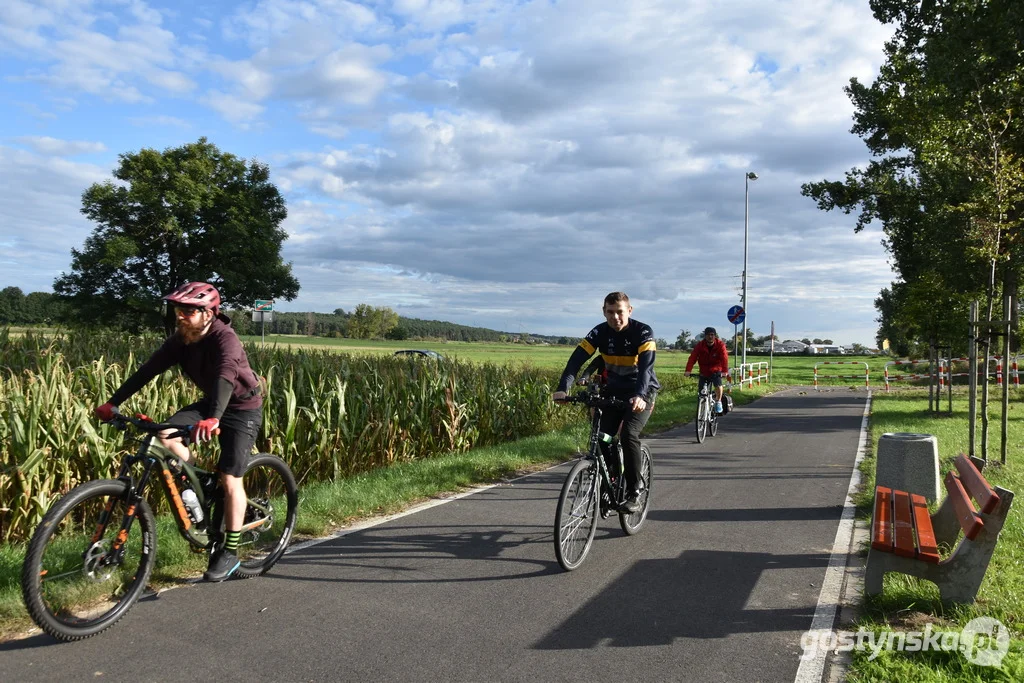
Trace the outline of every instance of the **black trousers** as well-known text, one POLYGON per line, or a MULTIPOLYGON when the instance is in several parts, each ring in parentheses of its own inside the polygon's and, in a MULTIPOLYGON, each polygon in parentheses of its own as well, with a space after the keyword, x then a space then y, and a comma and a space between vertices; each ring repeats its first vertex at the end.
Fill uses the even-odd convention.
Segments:
MULTIPOLYGON (((623 449, 626 481, 630 491, 636 491, 638 486, 639 473, 641 466, 641 446, 640 433, 652 414, 654 406, 654 397, 652 395, 643 411, 634 412, 628 407, 623 410, 605 409, 602 414, 600 424, 601 431, 613 435, 618 431, 621 423, 620 439, 623 449)), ((617 463, 608 463, 613 474, 617 468, 617 463)))

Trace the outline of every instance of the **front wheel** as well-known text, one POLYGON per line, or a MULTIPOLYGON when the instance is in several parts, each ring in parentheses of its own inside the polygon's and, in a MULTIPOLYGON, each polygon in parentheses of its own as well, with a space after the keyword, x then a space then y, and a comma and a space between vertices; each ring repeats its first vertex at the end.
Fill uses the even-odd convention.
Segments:
POLYGON ((94 635, 109 627, 126 614, 142 594, 155 563, 156 553, 156 525, 152 510, 144 499, 134 509, 127 536, 119 543, 122 523, 131 508, 127 501, 128 483, 117 480, 101 480, 82 484, 63 496, 46 514, 31 538, 22 569, 21 583, 23 599, 31 617, 42 630, 59 640, 74 641, 94 635))
POLYGON ((640 494, 638 500, 642 508, 636 513, 619 512, 619 517, 622 530, 628 535, 634 535, 639 531, 647 516, 649 507, 653 475, 651 454, 646 444, 641 444, 641 467, 638 476, 638 483, 640 494))
POLYGON ((567 572, 580 566, 590 550, 597 527, 598 517, 598 495, 599 483, 597 467, 590 460, 579 460, 571 470, 562 488, 557 507, 554 531, 555 552, 559 563, 567 572))
POLYGON ((709 409, 710 411, 710 415, 708 428, 711 436, 716 436, 718 431, 719 425, 720 414, 715 414, 713 406, 709 409))
POLYGON ((707 403, 706 399, 702 396, 698 397, 697 413, 695 423, 696 433, 697 439, 699 443, 703 443, 707 433, 706 428, 709 417, 707 403))
POLYGON ((269 454, 258 454, 251 457, 243 476, 243 484, 246 492, 247 502, 238 551, 240 566, 235 574, 241 578, 252 578, 266 573, 280 558, 286 549, 297 520, 298 487, 293 474, 285 462, 277 456, 269 454))

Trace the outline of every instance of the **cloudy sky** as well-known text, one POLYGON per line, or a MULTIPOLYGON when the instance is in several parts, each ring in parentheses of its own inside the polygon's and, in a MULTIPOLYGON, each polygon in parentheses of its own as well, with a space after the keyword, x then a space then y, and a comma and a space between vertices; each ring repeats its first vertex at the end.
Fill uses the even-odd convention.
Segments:
POLYGON ((301 284, 300 297, 278 309, 329 311, 364 303, 390 307, 404 315, 517 331, 580 336, 601 320, 600 303, 608 291, 627 291, 636 316, 668 340, 710 324, 727 330, 726 311, 740 301, 746 172, 761 176, 750 184, 747 324, 757 335, 767 334, 772 319, 781 338, 819 337, 874 346, 874 297, 892 278, 877 226, 854 235, 852 217, 822 213, 798 192, 802 182, 831 178, 867 161, 866 147, 850 132, 852 108, 842 89, 852 76, 871 82, 890 31, 873 20, 865 0, 265 0, 242 2, 107 0, 2 0, 0 10, 0 285, 47 292, 93 228, 79 212, 82 190, 110 176, 120 153, 177 146, 206 136, 223 150, 268 164, 289 205, 285 254, 301 284))

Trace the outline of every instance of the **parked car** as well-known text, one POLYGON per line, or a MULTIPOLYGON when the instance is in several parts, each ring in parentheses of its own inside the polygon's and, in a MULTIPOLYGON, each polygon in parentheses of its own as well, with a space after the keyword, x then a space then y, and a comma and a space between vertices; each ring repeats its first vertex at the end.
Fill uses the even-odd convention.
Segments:
POLYGON ((408 356, 418 356, 430 358, 436 360, 443 360, 443 356, 436 352, 431 350, 415 349, 410 349, 408 350, 400 350, 395 352, 394 355, 399 356, 405 355, 408 356))

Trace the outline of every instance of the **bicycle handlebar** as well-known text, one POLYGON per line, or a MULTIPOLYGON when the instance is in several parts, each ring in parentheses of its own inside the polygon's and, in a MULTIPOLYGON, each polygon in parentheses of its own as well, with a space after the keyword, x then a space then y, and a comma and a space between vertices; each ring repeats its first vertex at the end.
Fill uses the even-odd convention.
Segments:
POLYGON ((164 423, 158 423, 139 417, 134 417, 120 413, 115 407, 112 419, 105 424, 110 424, 119 430, 124 431, 130 423, 141 431, 155 434, 167 430, 172 430, 165 438, 169 439, 180 438, 191 442, 193 425, 179 425, 164 423))

